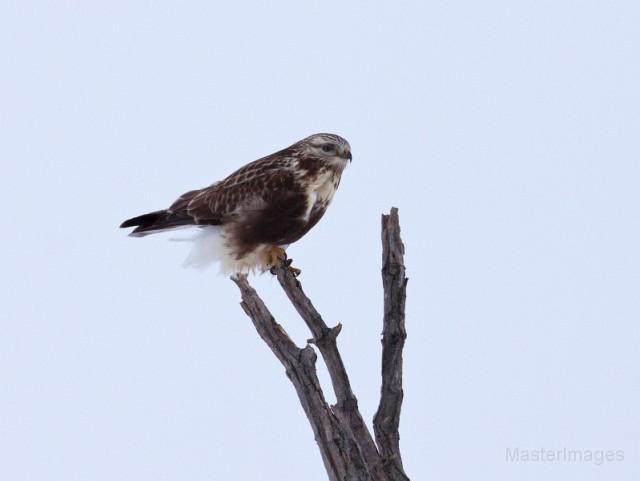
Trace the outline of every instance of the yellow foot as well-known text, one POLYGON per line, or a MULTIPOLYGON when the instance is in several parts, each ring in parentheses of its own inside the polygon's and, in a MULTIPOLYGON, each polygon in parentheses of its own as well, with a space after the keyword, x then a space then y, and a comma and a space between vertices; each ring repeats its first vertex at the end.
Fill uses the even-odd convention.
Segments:
POLYGON ((281 259, 286 260, 286 255, 285 250, 277 246, 270 246, 267 250, 267 261, 269 267, 274 267, 278 265, 281 259))
POLYGON ((273 246, 268 249, 267 253, 268 261, 268 267, 270 267, 270 272, 275 275, 275 267, 282 263, 295 277, 300 276, 301 270, 296 268, 292 266, 292 259, 287 258, 286 252, 281 247, 273 246))

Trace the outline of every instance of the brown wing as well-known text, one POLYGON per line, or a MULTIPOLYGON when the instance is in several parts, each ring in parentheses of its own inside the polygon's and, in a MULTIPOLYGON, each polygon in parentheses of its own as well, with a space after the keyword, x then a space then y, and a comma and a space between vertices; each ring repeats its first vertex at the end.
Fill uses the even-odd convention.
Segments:
POLYGON ((220 225, 228 222, 239 216, 263 211, 267 205, 273 205, 290 197, 301 193, 302 189, 296 180, 294 169, 294 158, 290 156, 287 149, 250 163, 233 173, 222 181, 202 189, 190 191, 182 195, 166 210, 157 211, 130 219, 122 223, 121 227, 137 227, 130 235, 140 236, 155 232, 191 225, 220 225))
POLYGON ((185 193, 169 208, 169 212, 178 216, 185 215, 193 219, 193 223, 197 225, 206 224, 224 224, 248 209, 255 209, 260 210, 262 206, 274 198, 300 191, 301 187, 297 184, 293 167, 293 159, 289 157, 283 157, 278 153, 253 162, 246 165, 223 180, 206 188, 185 193))

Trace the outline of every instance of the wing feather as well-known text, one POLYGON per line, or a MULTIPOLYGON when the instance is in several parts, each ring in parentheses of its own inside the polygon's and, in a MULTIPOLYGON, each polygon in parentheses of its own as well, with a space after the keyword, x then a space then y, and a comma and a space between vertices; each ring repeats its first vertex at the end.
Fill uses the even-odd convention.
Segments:
POLYGON ((295 159, 288 157, 283 157, 280 152, 247 164, 221 181, 202 189, 190 191, 179 197, 169 209, 172 214, 191 217, 195 225, 210 224, 223 224, 240 215, 246 210, 259 210, 276 197, 299 192, 301 188, 297 181, 294 166, 295 159))

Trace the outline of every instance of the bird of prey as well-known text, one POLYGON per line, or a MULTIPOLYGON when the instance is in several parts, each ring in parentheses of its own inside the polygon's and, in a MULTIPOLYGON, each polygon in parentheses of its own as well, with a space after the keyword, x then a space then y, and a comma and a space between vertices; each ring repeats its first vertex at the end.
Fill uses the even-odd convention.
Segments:
POLYGON ((183 193, 168 209, 156 211, 125 220, 120 227, 135 227, 130 235, 136 237, 191 226, 198 227, 197 232, 191 239, 194 243, 185 265, 204 267, 218 261, 223 272, 231 274, 265 271, 277 265, 279 259, 286 258, 285 250, 309 231, 322 217, 336 192, 344 169, 352 157, 349 142, 336 134, 320 133, 305 138, 282 150, 249 163, 222 180, 204 188, 183 193))

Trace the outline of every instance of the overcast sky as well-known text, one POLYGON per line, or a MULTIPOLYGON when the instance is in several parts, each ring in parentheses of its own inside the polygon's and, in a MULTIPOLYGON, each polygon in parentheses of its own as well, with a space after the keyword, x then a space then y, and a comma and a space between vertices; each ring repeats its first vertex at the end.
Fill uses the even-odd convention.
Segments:
MULTIPOLYGON (((329 324, 344 323, 339 341, 364 417, 370 421, 378 402, 381 317, 379 215, 394 205, 400 208, 409 277, 404 405, 400 432, 405 467, 412 480, 571 481, 623 481, 640 479, 640 294, 640 134, 640 7, 636 1, 441 1, 369 2, 316 1, 152 2, 113 1, 1 2, 0 7, 0 132, 2 228, 0 314, 0 479, 8 481, 320 481, 327 479, 311 431, 284 371, 240 309, 236 286, 213 271, 202 273, 180 267, 189 246, 157 237, 132 239, 116 227, 125 218, 169 205, 181 192, 210 184, 249 161, 272 152, 314 132, 336 132, 351 141, 354 158, 322 223, 288 250, 303 272, 301 280, 329 324), (622 450, 624 459, 610 462, 506 462, 506 449, 622 450)), ((269 273, 251 281, 293 338, 302 346, 309 335, 269 273)))

